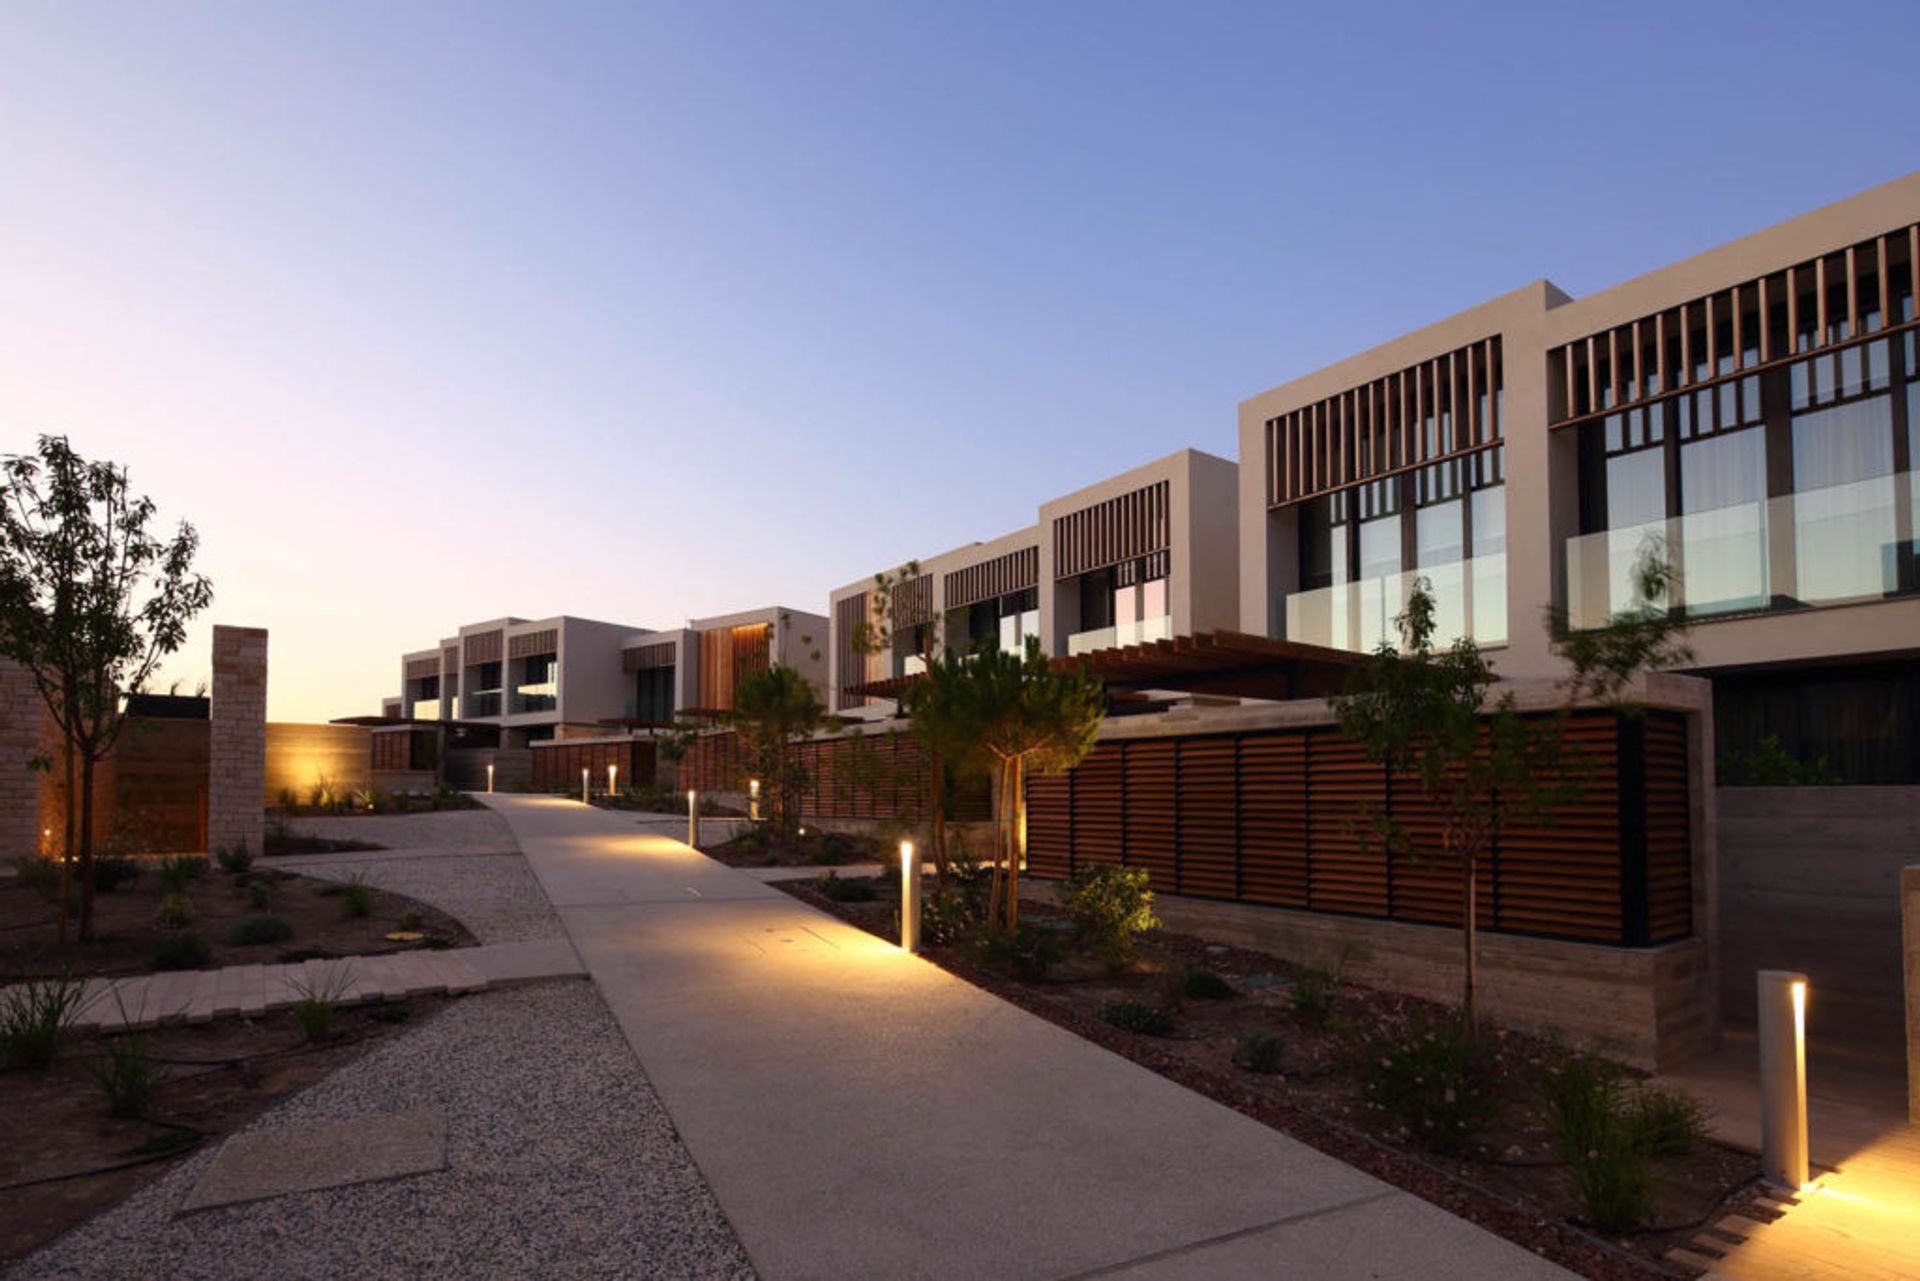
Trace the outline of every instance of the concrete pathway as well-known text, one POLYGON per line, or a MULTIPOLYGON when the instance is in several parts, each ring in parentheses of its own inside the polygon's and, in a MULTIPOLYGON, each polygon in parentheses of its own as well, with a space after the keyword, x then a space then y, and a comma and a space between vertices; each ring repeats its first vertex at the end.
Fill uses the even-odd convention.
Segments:
POLYGON ((254 1016, 291 1007, 312 993, 344 1006, 432 994, 463 994, 494 986, 584 974, 584 966, 564 938, 472 948, 417 951, 280 964, 254 964, 208 970, 168 972, 128 978, 87 980, 70 1026, 77 1028, 146 1028, 172 1023, 204 1023, 223 1016, 254 1016))
POLYGON ((1566 1273, 1526 1251, 1099 1048, 664 836, 637 831, 633 820, 554 798, 495 795, 483 799, 506 818, 582 958, 762 1278, 988 1278, 1555 1277, 1566 1273))

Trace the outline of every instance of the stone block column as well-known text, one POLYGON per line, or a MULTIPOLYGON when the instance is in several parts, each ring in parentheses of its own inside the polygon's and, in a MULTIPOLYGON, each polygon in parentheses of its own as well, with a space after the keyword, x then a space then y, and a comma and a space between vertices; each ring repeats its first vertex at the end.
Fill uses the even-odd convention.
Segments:
POLYGON ((27 856, 39 851, 38 828, 40 787, 45 776, 32 768, 31 761, 41 749, 40 733, 45 711, 29 671, 16 664, 0 660, 0 860, 27 856))
POLYGON ((268 633, 266 629, 224 626, 213 627, 213 668, 210 708, 208 806, 208 841, 210 849, 228 848, 243 841, 256 857, 263 849, 265 829, 265 772, 268 633))

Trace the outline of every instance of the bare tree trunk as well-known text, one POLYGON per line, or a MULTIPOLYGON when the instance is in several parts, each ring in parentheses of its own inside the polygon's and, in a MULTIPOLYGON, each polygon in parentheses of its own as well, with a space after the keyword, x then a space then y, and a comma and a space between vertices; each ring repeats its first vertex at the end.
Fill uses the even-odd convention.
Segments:
POLYGON ((1009 853, 1009 877, 1008 910, 1009 932, 1017 931, 1019 910, 1019 880, 1024 851, 1024 757, 1014 757, 1010 764, 1012 799, 1010 807, 1011 823, 1008 835, 1009 853))
POLYGON ((83 943, 93 942, 94 936, 94 888, 93 810, 95 763, 91 751, 83 752, 82 771, 82 794, 80 812, 80 909, 79 940, 83 943))
POLYGON ((929 763, 930 824, 932 851, 936 869, 936 893, 943 893, 947 888, 949 863, 946 844, 944 766, 938 754, 929 749, 925 752, 929 763))
POLYGON ((72 871, 75 852, 75 832, 76 786, 75 765, 72 741, 67 724, 62 723, 65 784, 62 800, 63 820, 63 843, 61 853, 58 937, 59 946, 64 947, 68 940, 68 919, 72 905, 72 871))
POLYGON ((1463 880, 1464 991, 1463 996, 1463 1018, 1469 1034, 1477 1036, 1479 1027, 1477 988, 1477 857, 1473 851, 1462 855, 1463 880))
POLYGON ((1006 836, 1005 808, 1007 793, 1006 781, 1007 771, 1006 761, 996 761, 995 794, 993 798, 995 816, 992 870, 987 918, 990 929, 1001 929, 1002 877, 1002 865, 1006 836))

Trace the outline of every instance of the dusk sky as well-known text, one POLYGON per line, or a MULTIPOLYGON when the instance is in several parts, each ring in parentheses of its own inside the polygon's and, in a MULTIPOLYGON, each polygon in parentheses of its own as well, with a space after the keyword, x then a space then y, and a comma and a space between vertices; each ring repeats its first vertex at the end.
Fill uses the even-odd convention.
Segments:
MULTIPOLYGON (((1233 458, 1236 403, 1275 384, 1542 276, 1582 295, 1920 168, 1920 4, 1726 5, 1163 5, 24 4, 0 1, 0 454, 51 431, 131 468, 135 486, 202 531, 218 621, 270 627, 274 720, 373 713, 399 683, 398 656, 483 617, 570 613, 656 627, 773 602, 823 612, 830 587, 1033 521, 1039 501, 1189 445, 1233 458)), ((208 674, 204 623, 167 674, 195 685, 208 674)))

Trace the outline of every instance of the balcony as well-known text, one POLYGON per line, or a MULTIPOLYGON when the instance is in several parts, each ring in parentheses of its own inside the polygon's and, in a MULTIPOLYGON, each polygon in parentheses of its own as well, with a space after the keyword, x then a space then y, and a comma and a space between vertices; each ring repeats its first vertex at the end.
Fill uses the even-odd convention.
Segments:
POLYGON ((502 698, 502 691, 498 689, 484 691, 478 691, 465 696, 465 716, 470 719, 483 719, 501 716, 502 698))
POLYGON ((557 684, 551 680, 537 683, 525 684, 516 687, 511 701, 512 711, 514 715, 551 712, 557 710, 557 684))
POLYGON ((1568 539, 1566 554, 1568 615, 1574 628, 1596 628, 1636 604, 1634 569, 1648 552, 1664 555, 1676 574, 1668 599, 1655 602, 1700 617, 1871 601, 1920 590, 1920 490, 1913 472, 1905 472, 1568 539))
POLYGON ((1435 608, 1434 648, 1445 648, 1460 636, 1470 636, 1481 647, 1503 645, 1507 642, 1506 554, 1498 553, 1287 595, 1285 602, 1285 635, 1287 640, 1358 652, 1371 652, 1384 643, 1401 644, 1396 621, 1412 595, 1417 579, 1426 578, 1435 608))
POLYGON ((1104 628, 1091 630, 1069 635, 1067 645, 1067 654, 1072 656, 1099 650, 1139 644, 1172 638, 1172 622, 1170 614, 1104 628))

